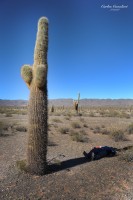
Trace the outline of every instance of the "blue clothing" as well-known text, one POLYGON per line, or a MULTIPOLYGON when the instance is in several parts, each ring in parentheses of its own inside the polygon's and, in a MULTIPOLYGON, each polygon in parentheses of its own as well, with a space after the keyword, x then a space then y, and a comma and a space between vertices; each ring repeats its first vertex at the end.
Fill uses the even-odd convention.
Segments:
POLYGON ((111 156, 115 156, 116 154, 116 149, 112 147, 104 146, 102 147, 95 147, 88 153, 84 152, 85 157, 92 160, 97 160, 104 157, 111 156))

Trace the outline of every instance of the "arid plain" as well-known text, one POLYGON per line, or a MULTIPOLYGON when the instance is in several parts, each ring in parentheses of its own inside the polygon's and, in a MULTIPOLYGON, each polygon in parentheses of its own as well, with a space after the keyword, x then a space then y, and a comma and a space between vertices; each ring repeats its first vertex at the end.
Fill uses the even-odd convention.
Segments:
POLYGON ((49 122, 48 145, 47 159, 48 165, 48 173, 43 176, 30 175, 24 171, 24 162, 26 158, 27 140, 28 131, 27 130, 27 107, 9 107, 0 107, 0 199, 4 200, 13 199, 11 200, 43 199, 82 200, 80 199, 95 200, 133 200, 133 106, 111 107, 113 106, 89 107, 79 106, 79 111, 77 114, 73 108, 74 107, 55 106, 53 111, 49 105, 49 122), (111 146, 120 149, 115 157, 108 157, 98 160, 89 162, 84 158, 83 153, 84 150, 88 152, 95 146, 111 146))

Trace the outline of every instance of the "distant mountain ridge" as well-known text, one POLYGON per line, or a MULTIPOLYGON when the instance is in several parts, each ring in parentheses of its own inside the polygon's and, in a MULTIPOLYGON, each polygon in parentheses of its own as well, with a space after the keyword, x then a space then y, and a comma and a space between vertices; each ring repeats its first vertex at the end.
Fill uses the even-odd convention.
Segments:
MULTIPOLYGON (((98 107, 102 106, 100 107, 107 106, 115 106, 122 107, 129 106, 133 106, 133 99, 81 99, 79 105, 82 106, 90 106, 90 107, 94 106, 98 107)), ((28 102, 28 100, 4 100, 0 99, 0 106, 14 106, 18 107, 23 106, 27 106, 28 102)), ((49 106, 53 106, 51 105, 58 106, 73 106, 73 99, 49 99, 48 104, 49 102, 49 106)))

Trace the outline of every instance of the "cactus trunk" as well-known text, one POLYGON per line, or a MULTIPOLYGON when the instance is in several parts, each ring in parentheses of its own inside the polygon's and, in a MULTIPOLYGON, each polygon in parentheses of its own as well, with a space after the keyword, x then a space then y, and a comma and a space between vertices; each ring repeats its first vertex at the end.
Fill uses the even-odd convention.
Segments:
POLYGON ((47 161, 46 163, 47 145, 47 99, 47 88, 45 88, 45 92, 43 91, 42 91, 35 86, 33 86, 30 93, 29 106, 28 110, 29 116, 28 115, 29 125, 29 135, 28 142, 27 157, 28 167, 31 173, 37 174, 41 175, 46 173, 47 161))
POLYGON ((36 174, 42 175, 46 173, 47 163, 46 157, 47 153, 47 132, 48 127, 47 123, 48 119, 47 108, 47 60, 48 38, 48 22, 47 18, 43 17, 39 20, 38 27, 38 29, 36 42, 34 56, 34 62, 33 67, 26 65, 22 67, 21 74, 24 80, 28 86, 30 90, 30 94, 28 110, 28 131, 29 135, 28 139, 27 158, 27 165, 28 169, 31 173, 36 174))

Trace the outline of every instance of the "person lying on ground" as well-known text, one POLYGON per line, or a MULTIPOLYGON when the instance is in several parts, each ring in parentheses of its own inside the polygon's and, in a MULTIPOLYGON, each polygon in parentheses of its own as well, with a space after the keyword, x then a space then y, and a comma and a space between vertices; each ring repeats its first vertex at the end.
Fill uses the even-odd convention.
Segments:
POLYGON ((89 160, 97 160, 104 157, 111 157, 116 155, 116 151, 117 149, 112 147, 106 146, 98 146, 94 147, 88 154, 85 150, 83 153, 83 154, 85 157, 86 158, 89 160))

